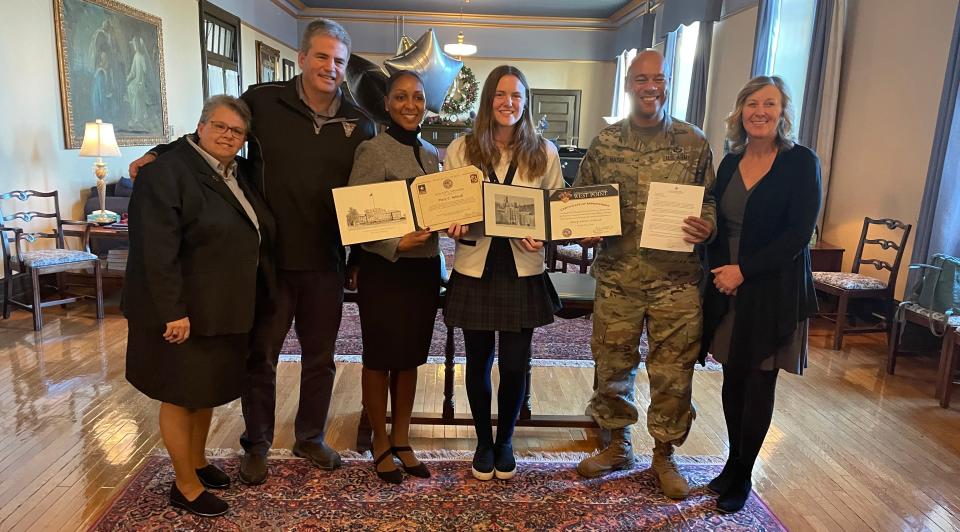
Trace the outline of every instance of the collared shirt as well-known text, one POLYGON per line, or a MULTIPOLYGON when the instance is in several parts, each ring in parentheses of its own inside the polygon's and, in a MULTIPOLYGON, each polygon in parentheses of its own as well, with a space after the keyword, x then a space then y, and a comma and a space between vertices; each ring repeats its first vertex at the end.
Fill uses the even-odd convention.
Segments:
POLYGON ((255 211, 240 187, 236 177, 237 162, 233 161, 228 165, 223 164, 203 149, 189 136, 185 137, 189 143, 219 175, 240 204, 246 214, 257 229, 259 235, 259 222, 255 211))
POLYGON ((298 96, 311 116, 314 122, 315 128, 317 132, 326 124, 334 120, 340 108, 342 97, 342 92, 338 87, 337 93, 327 109, 325 113, 318 113, 310 106, 306 99, 305 92, 303 88, 303 78, 300 74, 296 86, 298 96))

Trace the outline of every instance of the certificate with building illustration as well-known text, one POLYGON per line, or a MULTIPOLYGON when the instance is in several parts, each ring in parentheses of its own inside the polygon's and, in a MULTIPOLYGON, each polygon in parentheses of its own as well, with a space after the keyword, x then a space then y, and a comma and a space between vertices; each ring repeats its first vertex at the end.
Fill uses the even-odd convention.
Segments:
POLYGON ((387 182, 338 188, 332 190, 342 243, 348 245, 400 237, 415 230, 413 216, 408 193, 406 181, 387 181, 387 182))
POLYGON ((484 217, 483 208, 483 173, 474 165, 460 168, 416 177, 410 184, 410 191, 418 228, 429 228, 433 230, 444 230, 452 224, 467 224, 482 221, 484 217))
POLYGON ((701 215, 705 187, 658 182, 650 182, 640 242, 640 247, 645 248, 681 252, 692 252, 695 245, 684 241, 686 234, 682 229, 686 217, 701 215))
POLYGON ((541 241, 573 239, 595 236, 619 235, 621 231, 618 185, 608 185, 547 190, 536 188, 489 183, 484 183, 484 217, 486 236, 517 238, 529 237, 541 241))

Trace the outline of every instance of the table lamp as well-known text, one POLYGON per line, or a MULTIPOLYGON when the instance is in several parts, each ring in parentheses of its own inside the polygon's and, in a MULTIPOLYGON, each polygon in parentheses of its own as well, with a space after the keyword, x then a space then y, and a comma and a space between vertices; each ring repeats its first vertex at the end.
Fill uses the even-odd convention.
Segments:
POLYGON ((80 157, 96 157, 97 159, 94 165, 94 171, 97 178, 97 189, 101 209, 90 214, 87 221, 98 223, 113 223, 119 221, 119 217, 116 213, 105 210, 105 201, 106 187, 105 178, 108 173, 107 167, 101 158, 106 157, 117 157, 121 155, 116 139, 112 123, 104 123, 100 118, 93 122, 86 122, 85 127, 85 132, 80 152, 80 157))

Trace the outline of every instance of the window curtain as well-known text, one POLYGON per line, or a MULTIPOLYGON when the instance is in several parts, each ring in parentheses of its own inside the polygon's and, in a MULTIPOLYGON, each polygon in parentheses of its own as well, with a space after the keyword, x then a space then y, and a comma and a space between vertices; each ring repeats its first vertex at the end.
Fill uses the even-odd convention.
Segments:
POLYGON ((774 27, 778 18, 779 0, 758 0, 758 14, 755 33, 755 40, 754 53, 751 70, 751 77, 770 74, 770 53, 774 27))
POLYGON ((607 124, 613 124, 620 120, 629 114, 629 99, 626 93, 625 78, 630 65, 637 53, 636 49, 625 50, 616 57, 616 68, 615 81, 613 89, 611 112, 610 116, 603 117, 607 124))
MULTIPOLYGON (((828 187, 833 150, 845 28, 847 0, 817 0, 813 33, 803 99, 803 106, 798 135, 798 141, 803 145, 815 150, 820 157, 822 174, 823 197, 825 202, 828 187)), ((819 223, 821 227, 825 209, 821 211, 819 223)))
POLYGON ((700 26, 695 57, 694 61, 686 116, 684 120, 696 125, 702 129, 704 125, 709 68, 714 23, 710 21, 702 21, 700 26))
POLYGON ((960 7, 958 7, 943 88, 931 155, 911 259, 912 263, 926 263, 933 253, 945 253, 956 256, 960 254, 960 204, 960 114, 957 110, 960 93, 960 7))

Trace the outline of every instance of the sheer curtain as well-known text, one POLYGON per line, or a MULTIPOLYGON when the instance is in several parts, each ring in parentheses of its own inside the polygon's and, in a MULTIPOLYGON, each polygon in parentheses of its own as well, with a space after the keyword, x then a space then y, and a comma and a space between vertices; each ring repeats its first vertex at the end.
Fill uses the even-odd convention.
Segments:
POLYGON ((610 116, 603 117, 607 124, 613 124, 626 117, 630 111, 630 104, 629 97, 626 92, 625 79, 629 66, 637 53, 637 49, 625 50, 617 56, 616 61, 617 63, 610 116))

